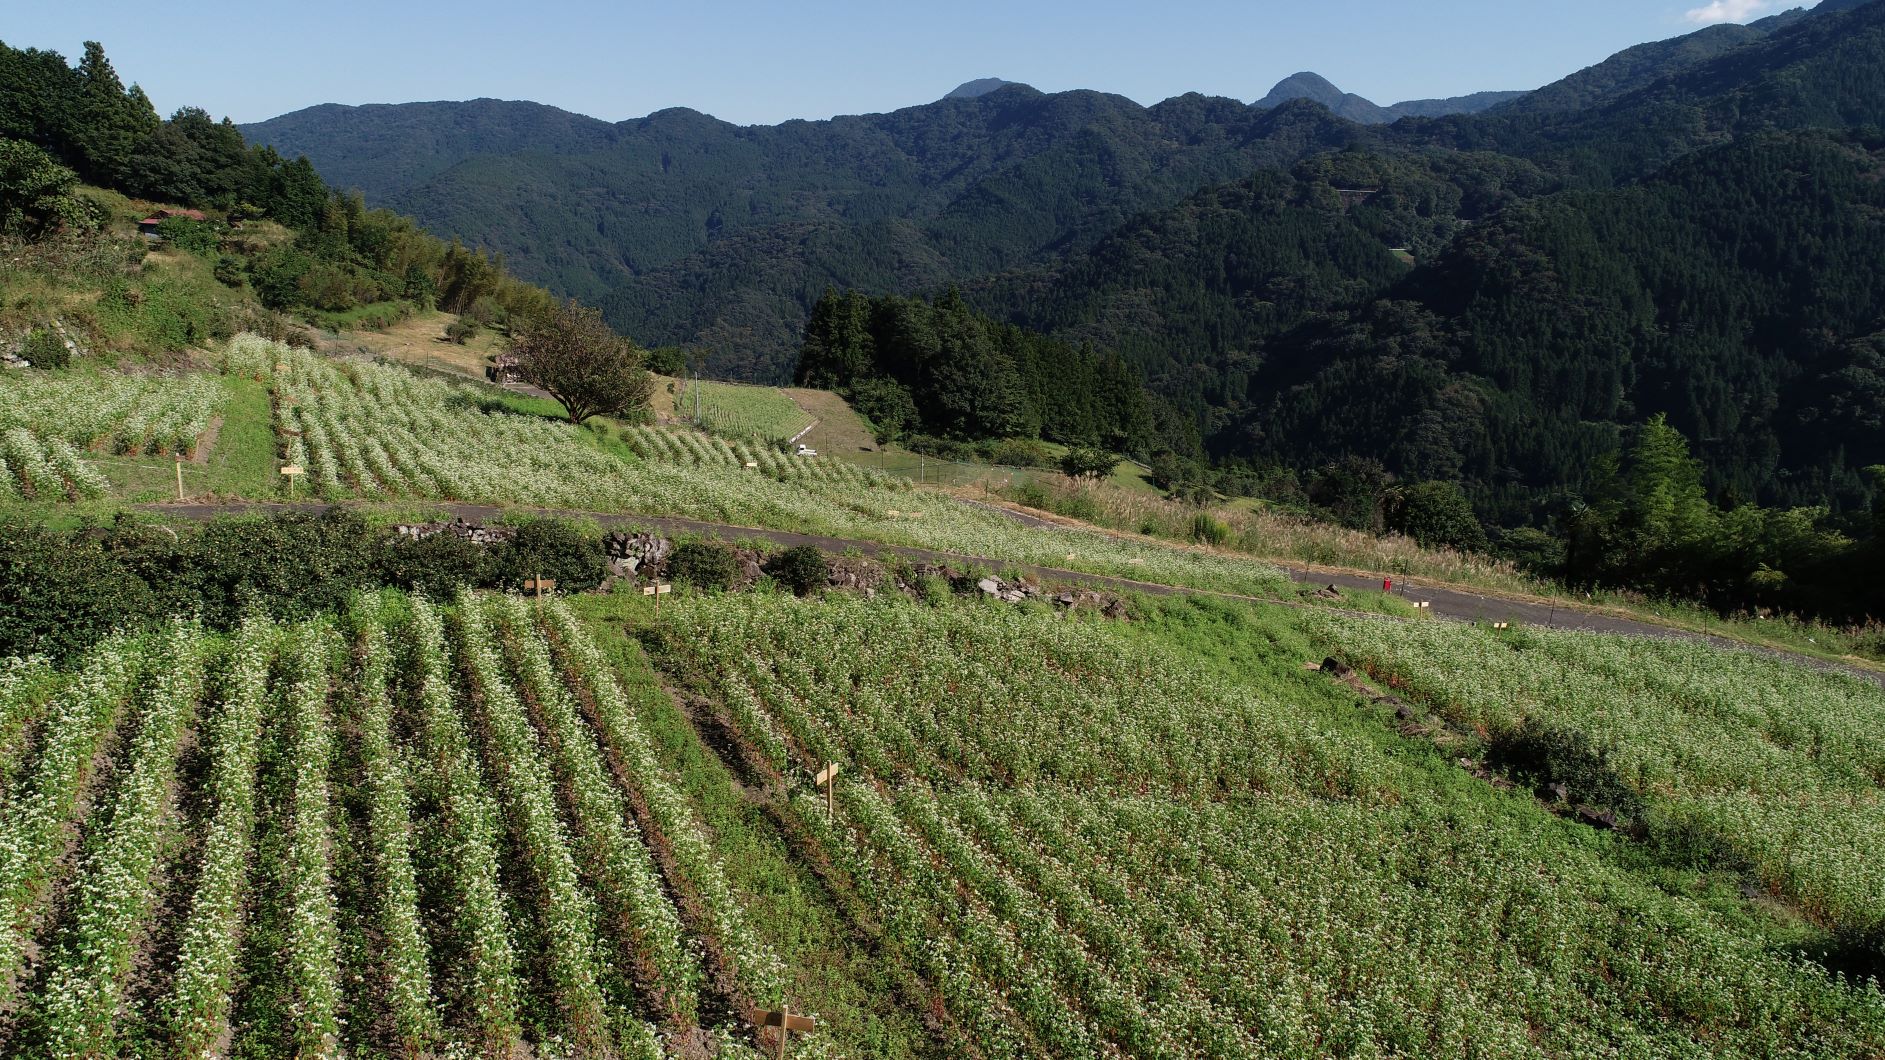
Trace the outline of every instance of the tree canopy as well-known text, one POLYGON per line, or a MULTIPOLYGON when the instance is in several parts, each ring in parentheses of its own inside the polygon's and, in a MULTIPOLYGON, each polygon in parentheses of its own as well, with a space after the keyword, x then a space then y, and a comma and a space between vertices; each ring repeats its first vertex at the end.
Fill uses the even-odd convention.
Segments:
POLYGON ((580 423, 596 415, 618 415, 646 404, 653 390, 653 376, 645 369, 643 353, 630 342, 614 334, 597 311, 570 300, 553 313, 521 325, 511 347, 517 357, 519 372, 526 381, 546 391, 563 404, 572 423, 580 423))

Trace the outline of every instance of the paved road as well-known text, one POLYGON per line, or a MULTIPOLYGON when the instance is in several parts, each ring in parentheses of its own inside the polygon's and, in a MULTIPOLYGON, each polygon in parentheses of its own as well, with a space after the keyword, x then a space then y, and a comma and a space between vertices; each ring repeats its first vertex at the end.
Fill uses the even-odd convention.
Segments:
MULTIPOLYGON (((785 546, 810 545, 829 552, 855 551, 873 557, 893 555, 912 560, 1018 570, 1045 581, 1161 596, 1210 595, 1303 607, 1297 600, 1255 597, 1163 584, 914 547, 672 517, 442 503, 436 506, 466 521, 489 523, 520 514, 583 520, 614 528, 655 528, 671 534, 711 534, 730 540, 760 541, 785 546)), ((1621 617, 1395 579, 1394 595, 1413 603, 1427 602, 1432 615, 1459 621, 1509 621, 1556 628, 1699 641, 1722 647, 1755 651, 1817 668, 1844 671, 1885 687, 1885 672, 1848 666, 1816 658, 1621 617)), ((143 511, 201 521, 221 515, 290 511, 320 512, 331 506, 321 502, 232 502, 211 504, 171 503, 141 505, 143 511)), ((1382 590, 1382 579, 1284 565, 1291 581, 1346 591, 1382 590)), ((1032 526, 1066 529, 1049 521, 993 505, 984 506, 1032 526)))

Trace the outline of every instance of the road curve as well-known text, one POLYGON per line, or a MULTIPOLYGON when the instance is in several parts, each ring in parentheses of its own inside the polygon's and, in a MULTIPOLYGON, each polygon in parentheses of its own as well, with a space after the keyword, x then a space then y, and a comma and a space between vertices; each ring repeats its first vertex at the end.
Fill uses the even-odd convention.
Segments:
MULTIPOLYGON (((811 545, 827 552, 855 551, 871 557, 894 555, 910 560, 975 565, 993 569, 1018 570, 1045 581, 1164 596, 1206 595, 1290 606, 1307 606, 1296 600, 1259 597, 1159 583, 858 539, 838 538, 676 517, 479 505, 454 502, 434 502, 437 508, 469 522, 489 523, 520 515, 585 520, 610 528, 658 529, 671 534, 707 534, 730 540, 760 541, 785 546, 811 545)), ((1560 629, 1697 641, 1719 647, 1751 651, 1821 669, 1841 671, 1885 687, 1884 672, 1633 619, 1440 586, 1426 586, 1395 579, 1394 595, 1412 603, 1426 603, 1431 614, 1456 621, 1506 621, 1560 629)), ((319 512, 335 506, 324 502, 258 502, 170 503, 137 505, 144 512, 197 521, 220 516, 294 511, 319 512)), ((1276 564, 1292 581, 1346 591, 1381 590, 1381 579, 1276 564)), ((1066 528, 1048 521, 1035 519, 1042 527, 1066 528)), ((1016 514, 991 504, 990 510, 1016 514)))

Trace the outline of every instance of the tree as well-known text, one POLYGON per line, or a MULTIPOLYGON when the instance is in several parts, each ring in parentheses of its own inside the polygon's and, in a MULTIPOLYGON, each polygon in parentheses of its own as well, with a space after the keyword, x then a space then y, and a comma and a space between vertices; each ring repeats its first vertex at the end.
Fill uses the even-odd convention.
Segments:
POLYGON ((1064 454, 1060 461, 1061 470, 1071 478, 1101 478, 1110 474, 1118 463, 1117 455, 1101 450, 1083 447, 1077 447, 1064 454))
POLYGON ((0 233, 34 236, 62 225, 76 227, 96 221, 96 209, 89 202, 73 195, 78 176, 39 148, 22 141, 0 138, 0 233))
POLYGON ((604 323, 598 311, 571 300, 547 319, 529 322, 511 345, 518 358, 518 371, 526 381, 548 392, 563 404, 572 423, 581 423, 592 416, 618 414, 646 404, 653 390, 653 379, 644 366, 644 355, 632 343, 618 336, 604 323))
POLYGON ((875 440, 880 444, 895 440, 918 424, 918 412, 913 398, 907 388, 890 379, 871 378, 859 381, 849 388, 849 396, 856 412, 866 418, 873 425, 875 440))
POLYGON ((1391 492, 1387 504, 1388 527, 1414 539, 1423 546, 1431 548, 1448 548, 1463 551, 1484 551, 1488 544, 1485 532, 1464 492, 1457 483, 1449 481, 1429 481, 1391 492))
POLYGON ((130 174, 132 158, 144 140, 157 130, 159 119, 147 96, 135 86, 128 92, 98 42, 88 41, 77 71, 79 90, 71 133, 88 173, 95 179, 116 184, 130 174))

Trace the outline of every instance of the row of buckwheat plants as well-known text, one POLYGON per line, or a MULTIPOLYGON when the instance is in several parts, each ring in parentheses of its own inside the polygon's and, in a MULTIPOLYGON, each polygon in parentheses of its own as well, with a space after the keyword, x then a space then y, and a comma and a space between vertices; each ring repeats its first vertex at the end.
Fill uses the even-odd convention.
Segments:
POLYGON ((138 691, 140 725, 128 748, 125 769, 99 828, 88 836, 72 907, 49 961, 49 971, 34 1017, 47 1054, 53 1057, 94 1057, 115 1053, 117 1016, 139 939, 148 930, 161 858, 174 827, 173 784, 182 738, 195 710, 202 683, 206 642, 199 629, 177 622, 154 645, 162 665, 153 668, 138 691))
POLYGON ((291 1044, 297 1055, 305 1057, 336 1056, 340 1050, 339 946, 332 869, 334 858, 330 825, 332 804, 330 772, 334 754, 332 721, 329 708, 332 629, 321 621, 302 626, 294 635, 286 693, 286 720, 290 735, 287 761, 289 777, 287 870, 278 877, 290 887, 284 961, 288 989, 291 1044))
POLYGON ((256 815, 255 785, 267 693, 267 679, 277 633, 267 620, 250 616, 234 636, 222 665, 215 711, 205 727, 211 758, 205 785, 206 807, 201 866, 179 939, 177 967, 163 1017, 174 1056, 197 1057, 211 1053, 227 1029, 230 999, 241 938, 242 910, 249 883, 250 854, 256 815))
POLYGON ((611 1026, 620 1030, 622 1051, 633 1056, 660 1056, 660 1047, 652 1027, 631 1015, 611 1013, 598 957, 597 916, 594 900, 582 886, 559 813, 552 774, 543 760, 523 706, 509 686, 478 596, 461 590, 455 610, 460 664, 469 688, 468 705, 486 742, 486 761, 497 779, 512 829, 527 860, 528 874, 537 891, 533 903, 546 950, 551 992, 573 1048, 580 1056, 611 1053, 611 1026))
POLYGON ((107 640, 88 652, 79 670, 57 690, 47 715, 36 758, 0 808, 0 992, 0 1006, 15 1000, 33 932, 60 855, 66 844, 66 829, 91 772, 95 754, 114 730, 135 676, 148 652, 144 642, 120 636, 107 640))
POLYGON ((639 790, 659 831, 666 840, 683 877, 700 898, 709 922, 706 926, 728 956, 736 979, 753 998, 764 1005, 784 1002, 785 964, 762 939, 749 921, 712 846, 708 832, 662 764, 649 737, 616 680, 612 668, 573 611, 560 599, 551 599, 538 616, 550 637, 568 685, 586 694, 600 740, 618 760, 628 780, 639 790))
POLYGON ((430 876, 442 877, 441 898, 450 920, 454 960, 443 969, 439 984, 466 1017, 454 1029, 484 1057, 509 1057, 520 1036, 518 1010, 523 989, 518 977, 518 959, 499 878, 500 822, 453 698, 442 620, 434 606, 423 597, 412 597, 410 621, 403 634, 424 759, 419 791, 438 811, 445 828, 430 876))
POLYGON ((610 778, 598 748, 532 620, 531 607, 519 597, 486 598, 502 630, 522 688, 536 708, 577 835, 579 853, 617 923, 627 928, 621 939, 631 958, 640 955, 651 965, 664 1000, 684 1021, 697 1021, 697 994, 703 978, 698 959, 684 946, 685 932, 678 914, 661 888, 659 871, 636 826, 629 806, 610 778))
POLYGON ((0 495, 14 493, 40 500, 56 501, 102 496, 109 487, 108 481, 65 440, 55 437, 43 441, 25 428, 13 427, 0 436, 0 495))
POLYGON ((47 659, 41 656, 0 660, 0 808, 11 793, 16 771, 31 742, 31 735, 47 709, 48 695, 56 684, 57 674, 47 659))
POLYGON ((358 668, 357 714, 360 767, 366 794, 374 921, 379 933, 385 1001, 393 1031, 405 1056, 421 1056, 443 1041, 442 1025, 433 998, 430 967, 431 956, 419 908, 419 890, 411 847, 411 801, 393 733, 393 706, 390 694, 393 661, 382 613, 385 600, 362 598, 349 610, 358 668))

